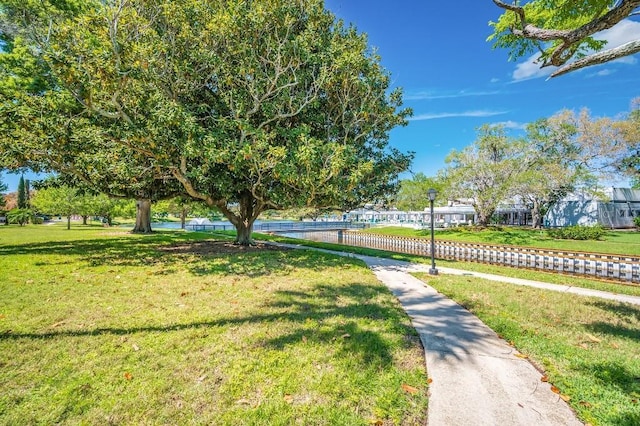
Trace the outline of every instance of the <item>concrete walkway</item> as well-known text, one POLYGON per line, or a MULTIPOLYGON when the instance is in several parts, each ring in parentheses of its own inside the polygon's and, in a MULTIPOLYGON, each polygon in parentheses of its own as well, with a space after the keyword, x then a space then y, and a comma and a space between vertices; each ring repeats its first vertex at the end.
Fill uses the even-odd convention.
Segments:
POLYGON ((355 255, 366 262, 380 280, 387 285, 403 306, 420 336, 424 347, 428 376, 432 381, 429 386, 428 426, 520 425, 524 426, 539 425, 582 425, 568 406, 558 395, 552 392, 550 384, 542 381, 542 374, 525 359, 518 357, 519 353, 468 311, 409 274, 409 270, 419 269, 416 265, 385 259, 355 255))
MULTIPOLYGON (((343 256, 358 258, 365 262, 375 274, 396 296, 411 319, 413 325, 418 332, 425 350, 426 367, 431 382, 429 386, 428 426, 475 426, 479 425, 540 426, 582 425, 568 405, 556 394, 551 391, 551 384, 542 381, 543 375, 513 347, 509 345, 471 313, 410 274, 412 272, 428 272, 429 266, 348 253, 320 250, 343 256)), ((474 276, 485 279, 625 302, 640 305, 640 297, 627 296, 585 289, 446 268, 438 268, 440 273, 474 276)), ((304 246, 287 245, 296 248, 309 248, 304 246)))

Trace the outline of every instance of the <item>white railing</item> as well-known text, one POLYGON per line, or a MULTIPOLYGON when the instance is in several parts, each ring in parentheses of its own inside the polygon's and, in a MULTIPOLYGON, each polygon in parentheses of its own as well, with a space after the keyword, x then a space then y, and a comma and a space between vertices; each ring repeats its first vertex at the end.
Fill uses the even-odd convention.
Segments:
MULTIPOLYGON (((585 276, 618 281, 635 285, 640 284, 640 257, 623 255, 565 251, 522 247, 435 240, 435 258, 494 264, 506 266, 585 276)), ((395 252, 425 256, 430 256, 430 240, 426 239, 392 236, 345 231, 329 231, 325 232, 310 232, 305 234, 305 239, 385 250, 395 252)))

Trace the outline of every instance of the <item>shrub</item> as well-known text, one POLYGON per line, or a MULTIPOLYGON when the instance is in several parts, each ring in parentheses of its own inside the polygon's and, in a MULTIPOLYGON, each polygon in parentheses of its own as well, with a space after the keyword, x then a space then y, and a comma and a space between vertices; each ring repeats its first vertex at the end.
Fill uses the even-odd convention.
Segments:
POLYGON ((635 216, 637 217, 634 217, 633 221, 635 226, 639 229, 640 229, 640 216, 635 216))
POLYGON ((16 224, 23 226, 28 223, 31 219, 33 215, 32 211, 29 209, 22 209, 16 208, 18 209, 13 209, 8 212, 7 217, 9 223, 16 224))
POLYGON ((606 231, 601 225, 588 226, 580 225, 575 225, 562 228, 549 229, 547 231, 550 237, 557 239, 586 240, 599 240, 605 235, 606 231))

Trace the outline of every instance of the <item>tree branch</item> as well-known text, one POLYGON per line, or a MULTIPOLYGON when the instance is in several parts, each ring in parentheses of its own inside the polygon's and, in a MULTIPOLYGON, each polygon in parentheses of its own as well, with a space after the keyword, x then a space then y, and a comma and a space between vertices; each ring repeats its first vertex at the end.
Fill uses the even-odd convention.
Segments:
POLYGON ((596 53, 568 64, 560 68, 551 74, 550 78, 562 75, 575 70, 594 65, 605 63, 613 60, 640 52, 640 40, 635 40, 622 45, 615 48, 596 53))

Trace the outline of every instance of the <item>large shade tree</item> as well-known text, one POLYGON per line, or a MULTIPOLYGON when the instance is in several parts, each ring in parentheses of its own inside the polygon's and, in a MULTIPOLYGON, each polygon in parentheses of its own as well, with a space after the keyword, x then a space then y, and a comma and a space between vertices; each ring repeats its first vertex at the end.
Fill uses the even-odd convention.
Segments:
MULTIPOLYGON (((228 0, 37 2, 2 0, 3 34, 20 61, 5 65, 7 78, 22 74, 50 90, 33 91, 25 104, 33 117, 48 117, 62 107, 75 125, 71 137, 64 137, 47 152, 30 149, 31 162, 39 162, 66 152, 70 173, 85 173, 89 165, 74 160, 81 150, 95 163, 98 154, 103 170, 147 170, 142 182, 179 182, 181 192, 220 210, 238 228, 238 243, 248 244, 254 220, 265 210, 304 206, 350 208, 369 200, 384 197, 395 190, 398 174, 408 168, 412 156, 388 147, 389 130, 406 123, 407 110, 401 110, 401 92, 389 88, 389 77, 376 54, 368 47, 366 37, 335 19, 319 0, 265 0, 242 2, 228 0)), ((24 96, 11 91, 2 105, 14 111, 24 96)), ((49 139, 48 133, 36 132, 39 139, 49 139)), ((28 145, 22 136, 19 144, 28 145)))
POLYGON ((445 159, 447 166, 441 173, 441 178, 445 183, 445 196, 451 200, 461 200, 471 203, 476 212, 478 226, 484 226, 488 225, 499 204, 514 195, 514 184, 516 179, 529 165, 523 161, 524 144, 522 140, 512 138, 507 135, 504 126, 497 126, 483 125, 478 130, 478 137, 473 144, 459 151, 454 149, 445 159))
POLYGON ((488 39, 494 41, 494 47, 508 48, 512 59, 538 52, 540 56, 538 60, 541 67, 553 66, 560 67, 551 74, 552 78, 585 67, 603 63, 640 52, 640 40, 632 40, 620 46, 608 48, 605 40, 594 38, 597 34, 618 24, 624 20, 640 13, 640 0, 586 0, 578 2, 561 0, 540 0, 505 2, 500 0, 492 1, 505 11, 496 22, 491 22, 494 32, 488 39))

